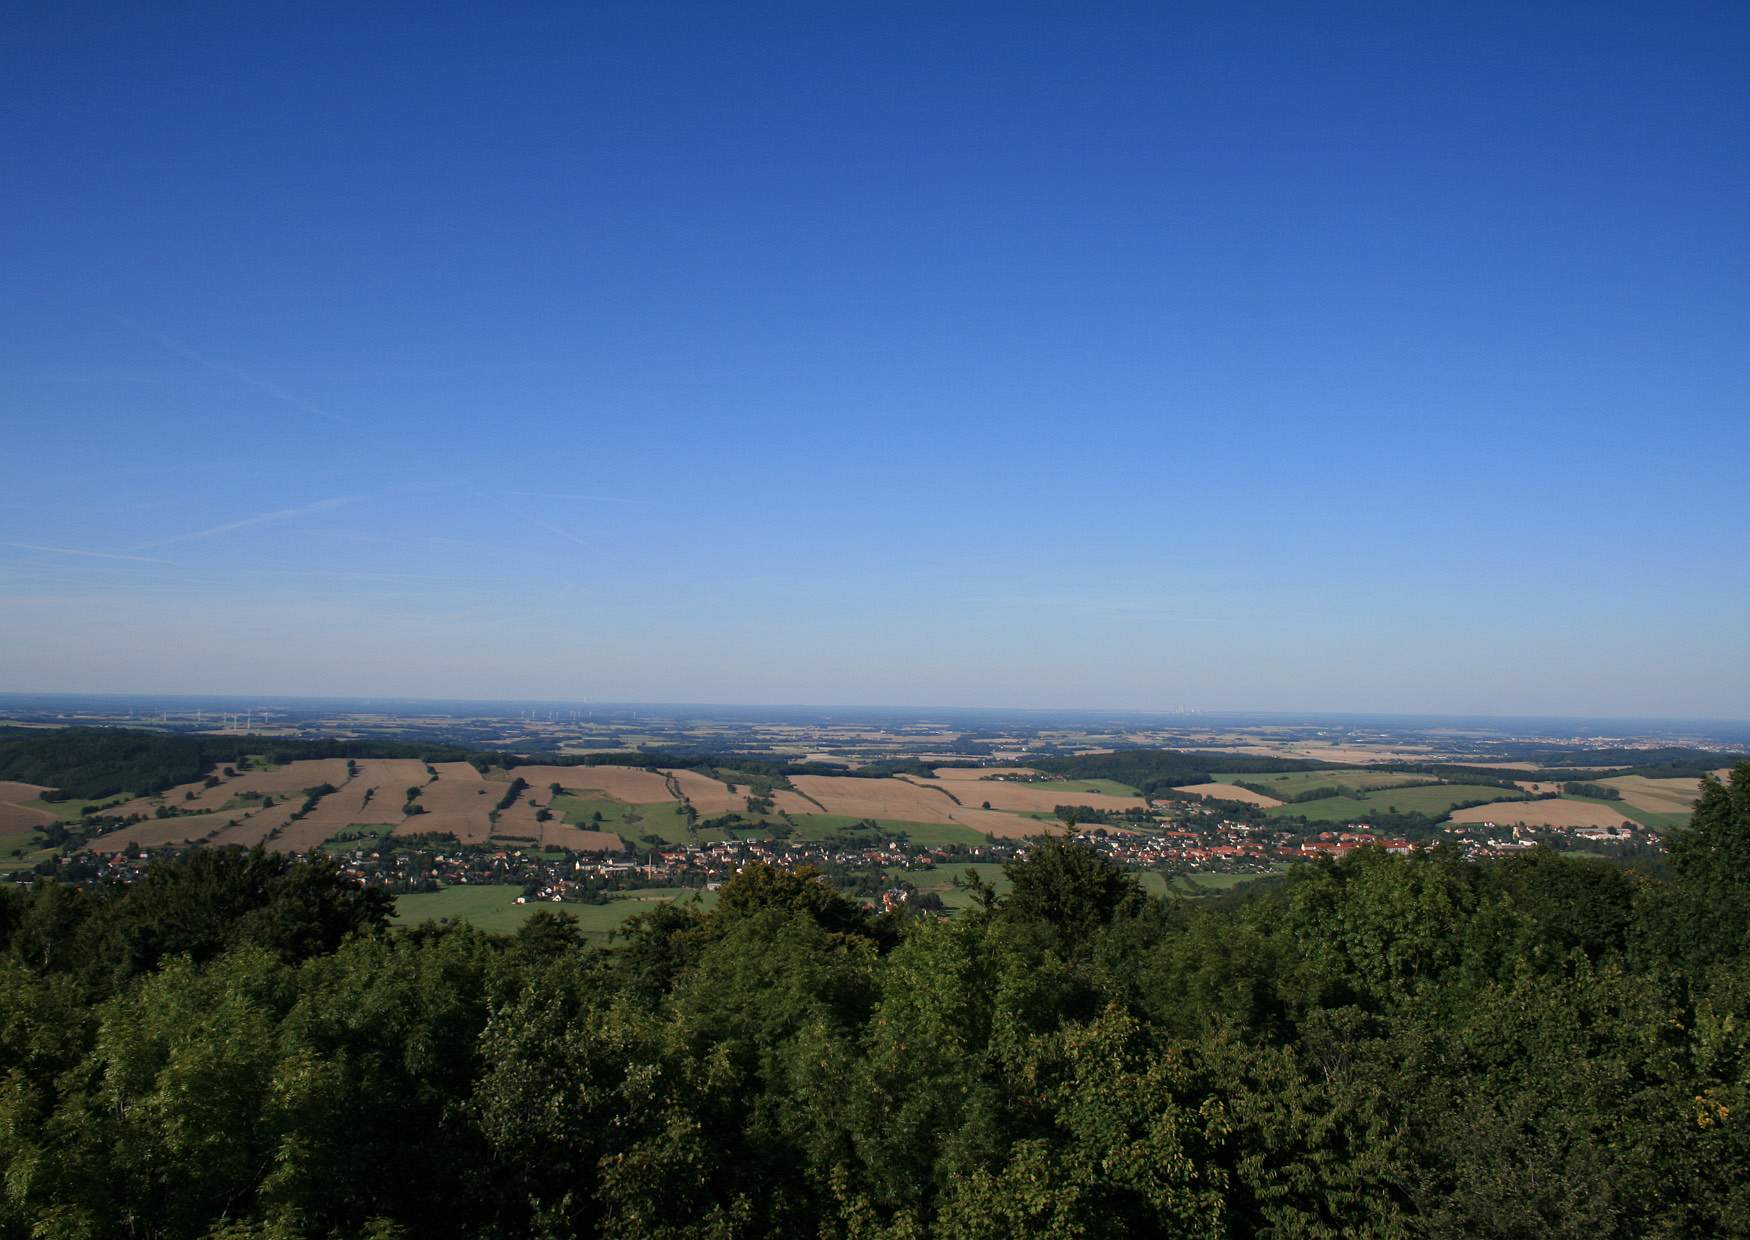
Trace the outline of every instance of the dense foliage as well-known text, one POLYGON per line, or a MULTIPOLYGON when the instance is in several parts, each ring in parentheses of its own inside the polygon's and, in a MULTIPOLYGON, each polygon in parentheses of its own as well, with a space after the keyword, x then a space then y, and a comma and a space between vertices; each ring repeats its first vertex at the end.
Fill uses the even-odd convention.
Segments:
POLYGON ((1030 766, 1069 779, 1108 779, 1137 788, 1146 796, 1161 795, 1176 786, 1212 782, 1216 772, 1247 774, 1328 768, 1329 763, 1238 755, 1227 753, 1138 748, 1066 757, 1028 758, 1030 766))
POLYGON ((474 761, 478 766, 505 761, 503 756, 432 744, 375 740, 294 740, 253 736, 232 737, 114 728, 43 729, 0 726, 0 780, 13 780, 53 787, 61 798, 82 800, 107 797, 124 792, 146 797, 176 785, 196 781, 220 764, 242 767, 252 753, 273 764, 319 758, 414 757, 432 761, 474 761))
POLYGON ((1221 906, 1165 905, 1074 841, 1045 842, 1011 869, 1008 895, 971 881, 972 906, 948 921, 871 916, 811 875, 750 866, 707 912, 670 905, 642 917, 612 952, 588 948, 565 916, 539 913, 514 937, 495 939, 461 927, 385 932, 383 902, 325 865, 214 851, 160 869, 134 888, 88 892, 47 882, 0 900, 0 1235, 24 1237, 1013 1236, 1686 1236, 1750 1231, 1750 763, 1726 786, 1709 781, 1691 826, 1673 841, 1670 879, 1541 852, 1473 866, 1444 851, 1301 866, 1265 896, 1221 906))

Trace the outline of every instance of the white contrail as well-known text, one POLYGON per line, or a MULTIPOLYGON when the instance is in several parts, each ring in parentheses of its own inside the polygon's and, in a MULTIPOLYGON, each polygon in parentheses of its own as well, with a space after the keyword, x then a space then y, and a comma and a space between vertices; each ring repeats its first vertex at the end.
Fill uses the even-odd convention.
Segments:
POLYGON ((104 552, 92 550, 11 542, 0 542, 0 546, 36 552, 115 560, 170 565, 174 565, 173 561, 152 557, 104 552))
POLYGON ((561 528, 545 522, 536 521, 535 525, 561 538, 581 546, 589 547, 593 544, 561 528))
POLYGON ((645 505, 656 502, 649 499, 583 493, 564 493, 516 490, 508 490, 490 493, 494 494, 530 498, 591 502, 645 505))
POLYGON ((180 542, 202 539, 265 523, 297 518, 335 509, 355 502, 356 497, 338 497, 321 500, 305 506, 262 513, 216 526, 137 545, 133 550, 145 550, 180 542))
POLYGON ((231 364, 208 357, 175 339, 151 330, 124 316, 112 315, 113 320, 171 353, 217 373, 230 377, 301 411, 343 426, 355 427, 353 420, 315 405, 274 383, 246 372, 231 364))

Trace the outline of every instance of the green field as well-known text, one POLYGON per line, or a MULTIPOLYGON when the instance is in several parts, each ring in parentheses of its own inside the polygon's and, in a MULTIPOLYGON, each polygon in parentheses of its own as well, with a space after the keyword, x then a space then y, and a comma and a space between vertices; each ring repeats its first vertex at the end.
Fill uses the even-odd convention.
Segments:
POLYGON ((1413 812, 1437 817, 1462 803, 1520 800, 1529 799, 1523 794, 1514 794, 1496 786, 1443 784, 1430 786, 1387 789, 1357 796, 1335 797, 1285 805, 1265 810, 1270 815, 1276 817, 1304 817, 1310 821, 1336 823, 1365 821, 1372 815, 1382 811, 1413 812))
POLYGON ((982 880, 992 886, 1000 893, 1006 893, 1012 886, 1000 863, 945 864, 934 868, 912 869, 890 869, 885 872, 890 881, 897 882, 902 879, 911 883, 922 894, 936 893, 949 910, 969 908, 973 902, 970 894, 955 889, 953 883, 956 878, 963 877, 968 868, 977 872, 982 880))
POLYGON ((701 907, 709 908, 716 900, 716 892, 698 892, 681 888, 661 888, 619 893, 605 905, 573 903, 535 902, 519 905, 515 903, 523 888, 513 885, 457 885, 432 893, 398 896, 393 924, 416 925, 428 920, 466 921, 480 930, 497 933, 514 931, 539 909, 572 915, 586 935, 605 940, 608 933, 639 912, 647 911, 664 902, 699 897, 701 907))
POLYGON ((359 848, 373 847, 391 834, 396 824, 374 823, 370 824, 352 824, 340 829, 321 846, 322 851, 332 853, 344 853, 359 848))
MULTIPOLYGON (((1137 797, 1141 795, 1137 788, 1109 779, 1087 779, 1083 780, 1057 780, 1030 782, 1025 786, 1059 794, 1087 793, 1125 797, 1137 797)), ((968 799, 975 804, 978 798, 968 799)))
POLYGON ((874 841, 903 833, 912 843, 925 846, 958 844, 977 845, 985 843, 985 835, 961 824, 930 823, 895 820, 877 820, 878 830, 873 832, 859 827, 866 819, 847 815, 809 814, 790 816, 795 828, 795 838, 807 841, 821 840, 838 835, 847 835, 853 838, 865 837, 874 841))
POLYGON ((52 814, 63 822, 74 821, 95 810, 119 804, 134 799, 134 794, 125 792, 107 797, 90 800, 45 801, 37 798, 23 803, 26 807, 43 811, 52 814))
POLYGON ((1649 811, 1638 808, 1623 800, 1601 799, 1566 795, 1561 799, 1586 802, 1601 805, 1635 822, 1658 831, 1666 831, 1686 826, 1690 820, 1691 814, 1649 811))
POLYGON ((29 869, 41 861, 56 854, 56 849, 45 847, 41 836, 34 829, 28 828, 0 836, 0 874, 29 869), (14 850, 21 850, 22 856, 12 856, 14 850))
POLYGON ((1432 777, 1416 774, 1346 769, 1339 769, 1255 774, 1215 773, 1214 782, 1256 785, 1270 789, 1273 795, 1283 799, 1320 787, 1337 787, 1353 794, 1361 794, 1377 789, 1432 782, 1432 777))
POLYGON ((613 832, 635 846, 644 843, 644 836, 655 836, 664 843, 687 844, 696 841, 679 802, 665 802, 635 805, 604 798, 589 798, 566 794, 553 798, 551 808, 566 821, 584 828, 613 832), (592 818, 598 812, 603 820, 598 824, 592 818))
POLYGON ((1167 884, 1167 889, 1175 896, 1195 898, 1223 894, 1245 886, 1267 876, 1258 874, 1230 873, 1175 874, 1167 884))

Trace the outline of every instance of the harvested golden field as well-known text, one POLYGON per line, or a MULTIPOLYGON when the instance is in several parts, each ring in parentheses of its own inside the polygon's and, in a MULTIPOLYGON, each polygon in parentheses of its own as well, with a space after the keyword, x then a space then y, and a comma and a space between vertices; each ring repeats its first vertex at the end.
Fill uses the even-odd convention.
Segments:
POLYGON ((1285 802, 1233 784, 1221 783, 1206 783, 1179 787, 1176 791, 1192 794, 1207 799, 1217 799, 1242 802, 1266 808, 1280 807, 1285 802))
POLYGON ((920 822, 953 822, 952 811, 962 808, 940 788, 893 778, 870 779, 847 776, 798 775, 790 778, 793 786, 830 813, 855 817, 920 822))
POLYGON ((0 781, 0 833, 12 834, 27 831, 36 826, 54 822, 57 818, 52 813, 23 805, 22 802, 33 800, 49 789, 37 785, 12 781, 0 781))
POLYGON ((1017 839, 1035 837, 1044 834, 1062 834, 1066 830, 1061 823, 1029 818, 996 810, 987 811, 977 808, 952 807, 949 821, 966 826, 981 833, 1002 839, 1017 839))
POLYGON ((465 764, 439 764, 440 778, 423 786, 418 803, 426 812, 402 819, 393 834, 399 836, 434 834, 451 834, 464 843, 485 843, 492 829, 489 815, 506 789, 505 783, 483 781, 473 767, 465 764), (452 778, 442 773, 450 766, 465 766, 475 777, 471 779, 459 772, 452 778))
MULTIPOLYGON (((328 838, 350 824, 318 823, 312 821, 312 816, 286 823, 266 845, 275 852, 288 853, 309 853, 320 847, 328 838)), ((275 813, 279 808, 276 804, 268 813, 275 813)), ((247 820, 237 828, 241 829, 248 826, 247 820)))
POLYGON ((520 766, 507 773, 494 771, 492 780, 519 778, 544 791, 554 782, 571 792, 595 791, 609 798, 632 804, 649 804, 676 800, 665 775, 660 772, 630 767, 602 765, 598 766, 520 766))
MULTIPOLYGON (((150 816, 159 805, 206 812, 217 811, 243 793, 256 793, 279 800, 286 797, 298 798, 304 789, 328 783, 338 787, 348 779, 345 759, 312 759, 289 763, 274 771, 245 771, 232 778, 220 777, 221 783, 209 789, 203 780, 176 786, 156 795, 138 798, 104 811, 101 816, 119 818, 142 814, 150 816)), ((218 775, 223 766, 214 769, 218 775)))
POLYGON ((541 829, 539 841, 542 848, 559 848, 576 851, 616 853, 624 851, 625 846, 620 836, 613 833, 589 830, 555 819, 539 825, 541 829))
POLYGON ((478 769, 468 762, 433 763, 433 768, 442 780, 465 782, 480 782, 482 777, 478 769))
POLYGON ((992 809, 1022 812, 1052 813, 1058 805, 1073 804, 1090 808, 1117 812, 1146 808, 1146 801, 1139 797, 1042 787, 1036 784, 998 780, 965 781, 907 780, 922 786, 932 787, 954 797, 964 805, 975 808, 988 801, 992 809))
POLYGON ((409 787, 425 787, 430 778, 423 762, 415 759, 364 759, 357 762, 357 774, 319 801, 314 809, 295 826, 327 829, 322 838, 348 825, 371 823, 400 823, 409 787))
POLYGON ((1700 779, 1659 779, 1636 776, 1620 776, 1593 781, 1617 789, 1626 803, 1636 808, 1655 813, 1691 813, 1694 801, 1700 796, 1700 779))
POLYGON ((49 824, 56 821, 54 815, 9 801, 0 801, 0 834, 14 834, 27 831, 36 826, 49 824))
POLYGON ((199 783, 169 790, 163 797, 165 803, 201 810, 218 810, 234 798, 246 793, 258 793, 278 800, 287 796, 297 798, 305 789, 330 784, 338 788, 349 780, 345 759, 308 759, 289 763, 273 771, 244 771, 234 778, 225 779, 215 788, 205 788, 199 783), (194 801, 185 801, 183 793, 191 789, 196 790, 194 801))
POLYGON ((232 826, 220 830, 205 842, 211 847, 234 845, 247 848, 260 844, 266 844, 277 851, 288 851, 279 846, 278 841, 268 839, 273 833, 283 827, 302 804, 301 799, 291 798, 242 818, 232 826))
POLYGON ((146 820, 102 835, 85 845, 85 851, 103 853, 120 851, 132 843, 144 848, 201 842, 244 817, 242 811, 146 820))
POLYGON ((185 790, 204 791, 200 784, 179 786, 155 797, 140 797, 100 811, 97 817, 117 819, 141 815, 150 816, 162 804, 192 805, 183 795, 185 790), (168 800, 172 794, 176 795, 174 801, 168 800))
POLYGON ((807 799, 803 794, 787 789, 775 790, 772 796, 775 810, 789 814, 811 814, 823 812, 823 807, 807 799))
POLYGON ((1503 826, 1516 825, 1564 828, 1591 827, 1610 827, 1634 824, 1622 814, 1600 803, 1566 800, 1502 802, 1456 810, 1451 813, 1450 820, 1456 823, 1477 823, 1490 822, 1503 826))
MULTIPOLYGON (((493 835, 540 840, 544 825, 537 818, 537 811, 551 805, 550 785, 529 783, 510 806, 498 812, 497 820, 493 827, 493 835)), ((499 791, 497 796, 502 797, 503 792, 499 791)))
POLYGON ((1546 793, 1559 794, 1561 790, 1560 782, 1538 781, 1514 781, 1516 786, 1534 795, 1540 795, 1546 793))
POLYGON ((1042 774, 1033 768, 1014 766, 1004 767, 958 768, 950 767, 935 768, 934 777, 937 781, 951 784, 961 782, 974 782, 996 776, 1021 777, 1025 778, 1036 777, 1042 774))
POLYGON ((676 782, 685 798, 703 818, 729 813, 745 813, 747 799, 751 791, 747 785, 738 783, 736 792, 731 792, 727 784, 698 771, 683 769, 673 769, 662 773, 676 782))

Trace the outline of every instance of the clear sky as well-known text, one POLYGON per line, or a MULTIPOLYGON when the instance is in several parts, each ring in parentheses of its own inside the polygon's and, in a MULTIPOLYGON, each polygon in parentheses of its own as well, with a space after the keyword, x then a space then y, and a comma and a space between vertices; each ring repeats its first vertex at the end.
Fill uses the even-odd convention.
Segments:
POLYGON ((13 9, 0 62, 5 192, 0 201, 0 689, 891 704, 1750 716, 1750 9, 1742 4, 1003 4, 173 5, 51 3, 13 9))

